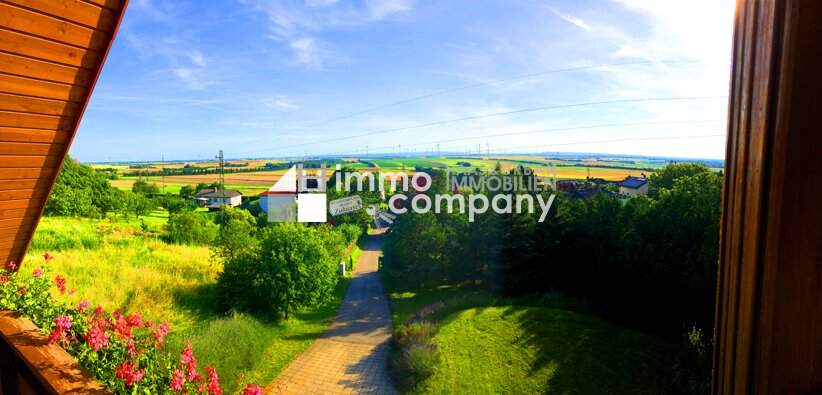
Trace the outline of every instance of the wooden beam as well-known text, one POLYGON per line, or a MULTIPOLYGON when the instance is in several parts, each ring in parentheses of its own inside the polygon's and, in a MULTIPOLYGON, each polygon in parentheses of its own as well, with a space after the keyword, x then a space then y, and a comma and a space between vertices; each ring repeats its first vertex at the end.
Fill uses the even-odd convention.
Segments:
POLYGON ((719 277, 716 320, 713 394, 808 394, 822 392, 822 231, 822 210, 819 206, 822 177, 822 121, 819 117, 819 94, 822 90, 822 4, 816 0, 742 0, 738 4, 734 44, 725 186, 721 231, 719 277))

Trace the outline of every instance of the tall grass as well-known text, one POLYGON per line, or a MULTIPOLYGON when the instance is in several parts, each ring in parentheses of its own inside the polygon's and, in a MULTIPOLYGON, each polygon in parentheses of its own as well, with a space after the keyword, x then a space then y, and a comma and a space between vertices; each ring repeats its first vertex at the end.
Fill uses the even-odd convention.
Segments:
POLYGON ((334 303, 314 310, 302 311, 286 322, 275 322, 268 318, 237 314, 221 315, 214 311, 214 287, 218 273, 222 270, 222 262, 212 257, 209 247, 166 244, 157 237, 162 215, 156 215, 151 218, 131 218, 127 220, 95 220, 53 217, 43 217, 21 269, 27 272, 43 263, 42 254, 47 251, 56 257, 49 263, 52 273, 62 275, 68 279, 68 287, 77 291, 70 297, 72 304, 87 298, 94 306, 99 304, 108 309, 142 313, 145 318, 157 321, 168 321, 173 328, 168 340, 167 352, 178 354, 186 342, 190 341, 203 364, 211 364, 219 370, 224 388, 233 393, 248 381, 266 385, 298 354, 307 348, 315 338, 321 334, 331 320, 344 294, 347 280, 339 284, 334 303), (140 226, 144 222, 150 223, 148 227, 140 226))

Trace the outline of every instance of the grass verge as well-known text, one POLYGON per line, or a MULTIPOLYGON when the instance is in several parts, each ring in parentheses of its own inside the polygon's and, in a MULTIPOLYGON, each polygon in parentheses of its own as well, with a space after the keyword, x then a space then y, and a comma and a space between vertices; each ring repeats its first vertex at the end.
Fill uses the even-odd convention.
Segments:
POLYGON ((416 394, 483 393, 544 394, 656 394, 665 392, 665 367, 671 346, 658 338, 623 328, 593 316, 569 310, 569 302, 560 298, 543 300, 502 298, 482 289, 455 287, 440 287, 412 292, 390 292, 393 323, 398 326, 422 308, 441 301, 445 304, 428 317, 439 323, 439 329, 433 337, 441 358, 432 375, 408 392, 416 394))

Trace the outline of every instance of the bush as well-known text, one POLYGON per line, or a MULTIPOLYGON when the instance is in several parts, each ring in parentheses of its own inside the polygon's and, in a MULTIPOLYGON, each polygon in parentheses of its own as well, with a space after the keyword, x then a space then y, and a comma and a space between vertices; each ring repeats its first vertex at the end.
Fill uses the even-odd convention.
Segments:
POLYGON ((683 334, 679 351, 672 369, 672 393, 693 394, 710 394, 712 367, 712 342, 704 334, 700 328, 694 326, 683 334))
POLYGON ((417 321, 401 325, 396 328, 393 334, 392 340, 397 347, 404 347, 413 344, 427 344, 432 342, 432 338, 438 329, 437 325, 430 321, 417 321))
POLYGON ((222 258, 229 259, 247 252, 253 251, 256 247, 258 243, 256 237, 256 220, 247 210, 227 207, 215 217, 215 221, 221 226, 214 242, 213 254, 222 258))
POLYGON ((52 191, 46 204, 44 212, 48 215, 78 216, 96 218, 103 216, 108 212, 115 211, 120 201, 116 197, 117 190, 110 185, 105 174, 98 172, 89 166, 77 163, 71 157, 66 156, 52 191))
POLYGON ((178 244, 187 244, 191 245, 198 244, 204 245, 212 243, 218 235, 219 226, 213 222, 209 216, 204 214, 192 211, 183 211, 171 216, 165 226, 165 232, 164 237, 167 242, 178 244))
POLYGON ((336 229, 342 234, 346 244, 349 245, 357 241, 361 235, 362 231, 361 227, 355 224, 344 224, 336 226, 336 229))
POLYGON ((334 256, 328 251, 330 236, 337 232, 329 232, 321 227, 311 227, 298 223, 280 223, 265 229, 259 236, 260 246, 252 251, 248 251, 230 259, 225 263, 224 268, 218 279, 218 296, 223 308, 232 308, 259 313, 282 313, 287 320, 290 313, 300 308, 318 306, 330 300, 337 281, 336 266, 340 256, 334 256))
POLYGON ((401 392, 406 392, 412 389, 432 375, 440 361, 440 354, 437 346, 432 339, 439 326, 429 321, 416 321, 396 328, 392 338, 392 355, 390 361, 391 374, 398 388, 401 392))

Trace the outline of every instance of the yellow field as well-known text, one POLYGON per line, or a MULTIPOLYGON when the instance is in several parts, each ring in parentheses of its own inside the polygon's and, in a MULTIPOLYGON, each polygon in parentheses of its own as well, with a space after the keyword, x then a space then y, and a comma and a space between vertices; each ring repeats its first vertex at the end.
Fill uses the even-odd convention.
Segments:
MULTIPOLYGON (((589 168, 581 167, 556 167, 556 177, 560 179, 584 179, 588 176, 590 171, 590 177, 595 178, 601 178, 610 181, 620 181, 624 179, 628 176, 640 176, 643 171, 639 170, 633 170, 609 168, 597 168, 593 167, 589 168)), ((537 168, 536 175, 549 177, 553 175, 552 171, 546 168, 537 168)), ((648 175, 648 172, 644 172, 648 175)))

